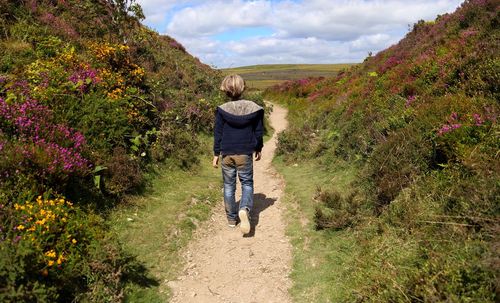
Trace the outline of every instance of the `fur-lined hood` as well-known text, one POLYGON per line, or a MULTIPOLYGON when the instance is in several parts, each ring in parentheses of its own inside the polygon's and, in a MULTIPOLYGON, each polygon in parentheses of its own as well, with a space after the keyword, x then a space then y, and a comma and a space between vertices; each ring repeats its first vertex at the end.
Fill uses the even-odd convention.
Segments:
POLYGON ((234 126, 239 127, 252 123, 255 118, 262 114, 263 108, 254 102, 247 100, 240 100, 228 102, 218 107, 219 114, 221 114, 225 121, 234 126))

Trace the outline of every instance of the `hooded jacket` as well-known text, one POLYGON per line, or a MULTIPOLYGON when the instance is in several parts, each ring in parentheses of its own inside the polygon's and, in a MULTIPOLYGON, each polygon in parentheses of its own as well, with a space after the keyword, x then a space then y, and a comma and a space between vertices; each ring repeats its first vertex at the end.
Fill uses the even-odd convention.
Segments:
POLYGON ((214 136, 214 155, 252 154, 254 152, 261 152, 263 145, 263 122, 264 112, 263 108, 252 101, 244 100, 228 102, 216 108, 216 114, 214 136))

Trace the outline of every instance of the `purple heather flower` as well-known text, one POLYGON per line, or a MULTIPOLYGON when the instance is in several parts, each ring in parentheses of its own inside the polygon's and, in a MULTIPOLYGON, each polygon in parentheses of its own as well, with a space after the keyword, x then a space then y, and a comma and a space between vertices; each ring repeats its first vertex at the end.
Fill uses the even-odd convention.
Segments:
MULTIPOLYGON (((0 98, 0 117, 13 127, 18 144, 16 153, 21 155, 26 159, 38 159, 40 152, 48 158, 42 161, 47 161, 51 162, 46 169, 50 173, 62 172, 66 173, 81 172, 89 170, 89 162, 81 156, 81 149, 87 144, 84 136, 79 132, 74 130, 63 124, 54 124, 52 112, 49 108, 40 104, 36 100, 29 99, 22 103, 7 104, 4 100, 0 98)), ((42 168, 41 175, 44 173, 42 168)))
POLYGON ((19 236, 17 236, 13 239, 13 243, 17 243, 21 240, 21 236, 17 235, 19 236))
POLYGON ((415 101, 416 97, 415 95, 412 95, 408 97, 405 103, 405 107, 408 107, 415 101))
POLYGON ((309 83, 309 79, 304 78, 306 79, 301 79, 297 81, 300 86, 301 86, 305 85, 309 83))
POLYGON ((476 126, 481 126, 484 122, 484 121, 481 116, 481 115, 476 113, 474 114, 473 115, 474 122, 476 126))

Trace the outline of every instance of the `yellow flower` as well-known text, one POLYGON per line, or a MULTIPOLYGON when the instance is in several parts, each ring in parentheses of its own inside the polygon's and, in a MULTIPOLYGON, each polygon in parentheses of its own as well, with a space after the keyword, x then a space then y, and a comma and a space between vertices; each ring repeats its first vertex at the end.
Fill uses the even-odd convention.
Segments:
POLYGON ((24 230, 25 229, 24 225, 18 225, 17 228, 19 230, 24 230))
POLYGON ((72 242, 74 244, 78 243, 77 242, 77 240, 76 239, 72 239, 71 243, 72 242))
POLYGON ((57 260, 57 264, 60 265, 62 265, 60 264, 64 261, 64 257, 61 253, 61 256, 60 254, 57 260))
POLYGON ((52 260, 50 260, 47 262, 48 266, 52 266, 54 263, 54 261, 52 260))
POLYGON ((50 250, 50 251, 45 252, 45 256, 49 257, 50 258, 55 258, 56 256, 56 254, 54 250, 50 250))

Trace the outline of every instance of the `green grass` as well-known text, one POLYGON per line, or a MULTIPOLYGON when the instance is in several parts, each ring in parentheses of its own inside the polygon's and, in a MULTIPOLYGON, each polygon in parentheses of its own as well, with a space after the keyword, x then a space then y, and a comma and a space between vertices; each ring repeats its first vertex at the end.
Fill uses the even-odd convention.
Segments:
POLYGON ((354 179, 356 172, 352 167, 340 167, 334 172, 325 170, 312 162, 285 163, 281 157, 277 157, 273 162, 286 181, 285 200, 287 207, 287 215, 288 221, 287 233, 291 240, 293 247, 293 265, 291 277, 294 283, 290 291, 295 302, 341 302, 350 296, 351 289, 348 281, 351 273, 357 269, 352 267, 357 257, 356 242, 349 229, 341 231, 316 231, 313 220, 317 203, 313 199, 317 186, 341 191, 348 188, 354 179))
POLYGON ((179 252, 188 242, 199 223, 209 218, 212 208, 220 199, 220 171, 211 167, 211 156, 207 151, 201 159, 201 165, 194 171, 183 171, 179 169, 170 169, 164 168, 154 180, 149 193, 131 198, 129 203, 118 208, 110 215, 112 224, 127 252, 136 256, 150 274, 152 279, 158 281, 139 288, 140 283, 128 286, 126 302, 165 302, 171 294, 164 281, 173 279, 181 268, 182 262, 179 252))
POLYGON ((354 64, 277 64, 271 65, 258 65, 224 69, 221 70, 225 74, 229 74, 233 73, 240 74, 246 81, 250 90, 263 90, 271 86, 287 80, 295 80, 310 77, 331 77, 336 76, 338 72, 353 65, 354 64))

